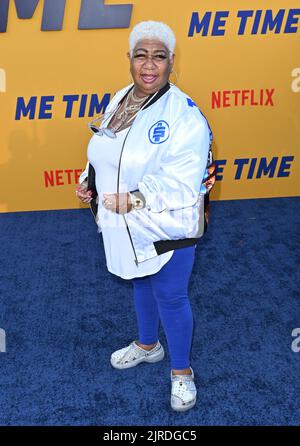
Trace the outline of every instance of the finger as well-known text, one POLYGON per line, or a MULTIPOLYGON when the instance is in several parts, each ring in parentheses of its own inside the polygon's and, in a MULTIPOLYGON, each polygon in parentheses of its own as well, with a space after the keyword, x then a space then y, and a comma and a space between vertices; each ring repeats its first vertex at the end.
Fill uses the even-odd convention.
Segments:
POLYGON ((89 200, 91 200, 91 197, 87 196, 88 195, 83 195, 81 198, 81 200, 87 202, 89 200))
POLYGON ((78 198, 82 200, 85 200, 91 198, 89 196, 83 195, 78 195, 78 198))
POLYGON ((117 194, 106 194, 104 197, 104 198, 113 202, 116 202, 117 198, 117 196, 120 194, 115 193, 117 194))

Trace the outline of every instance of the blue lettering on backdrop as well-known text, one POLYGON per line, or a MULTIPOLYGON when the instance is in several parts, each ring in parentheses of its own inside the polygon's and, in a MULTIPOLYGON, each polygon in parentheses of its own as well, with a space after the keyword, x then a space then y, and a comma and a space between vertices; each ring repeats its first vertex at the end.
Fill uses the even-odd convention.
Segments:
POLYGON ((67 103, 66 111, 65 116, 67 118, 71 118, 72 116, 74 102, 77 102, 79 99, 79 95, 64 95, 63 97, 63 101, 67 103))
POLYGON ((278 177, 288 177, 290 173, 291 172, 286 172, 286 170, 291 168, 291 162, 293 161, 294 157, 295 156, 283 156, 279 167, 278 173, 278 177))
POLYGON ((105 112, 105 110, 110 100, 110 94, 106 93, 103 97, 100 103, 99 104, 98 95, 96 94, 92 94, 90 104, 89 112, 88 116, 90 117, 94 116, 95 113, 98 114, 102 112, 102 111, 105 112))
POLYGON ((41 99, 39 114, 39 119, 51 119, 52 117, 52 113, 47 113, 46 114, 47 110, 51 110, 52 106, 53 105, 48 103, 54 101, 54 96, 43 96, 41 99))
POLYGON ((226 23, 224 19, 223 21, 222 18, 225 18, 229 16, 229 11, 217 11, 216 14, 213 26, 212 33, 213 36, 221 36, 225 34, 225 30, 224 29, 220 29, 221 26, 225 26, 226 23))
MULTIPOLYGON (((289 10, 281 9, 274 11, 268 8, 266 11, 258 10, 238 10, 236 16, 240 21, 237 35, 244 35, 247 29, 247 25, 252 26, 250 33, 253 35, 260 33, 265 34, 272 31, 276 34, 281 32, 285 34, 296 33, 298 30, 298 24, 300 12, 300 8, 294 8, 289 10)), ((133 6, 132 4, 121 4, 107 5, 104 0, 81 0, 81 4, 78 25, 78 29, 94 29, 129 28, 133 6)), ((195 34, 208 35, 211 22, 211 36, 221 36, 225 35, 225 30, 226 20, 229 16, 229 11, 219 11, 213 12, 207 10, 200 19, 199 13, 194 11, 191 15, 188 33, 189 38, 195 34)), ((62 30, 66 4, 66 0, 44 0, 41 30, 44 31, 62 30)), ((31 19, 35 13, 39 0, 14 0, 18 18, 21 19, 31 19)), ((7 26, 9 6, 9 0, 0 0, 0 32, 6 32, 7 26)))
MULTIPOLYGON (((264 10, 239 10, 236 12, 236 16, 239 20, 239 25, 237 31, 237 35, 243 35, 248 32, 250 34, 255 35, 259 33, 263 35, 269 33, 277 34, 282 33, 286 34, 295 33, 298 31, 298 24, 300 12, 300 8, 286 10, 280 9, 275 11, 271 9, 264 10)), ((209 30, 211 29, 210 36, 221 36, 225 35, 225 30, 226 20, 229 16, 229 11, 217 11, 215 12, 207 11, 200 17, 198 12, 193 11, 191 15, 188 32, 188 37, 192 37, 196 34, 199 34, 204 37, 209 35, 209 30)))
POLYGON ((20 120, 22 115, 23 116, 27 116, 29 113, 29 119, 34 119, 37 101, 37 97, 36 96, 32 97, 31 97, 27 105, 25 105, 25 102, 23 97, 18 97, 17 100, 16 112, 15 116, 15 120, 20 120))
POLYGON ((273 157, 269 163, 268 165, 266 157, 262 157, 259 164, 256 176, 256 178, 261 178, 262 175, 267 175, 271 178, 273 178, 275 173, 276 166, 278 161, 278 157, 273 157))
POLYGON ((224 166, 226 165, 227 161, 228 160, 215 160, 216 170, 216 181, 222 180, 223 178, 223 174, 224 166))
POLYGON ((203 28, 202 36, 207 36, 211 17, 212 13, 210 12, 206 12, 203 18, 200 22, 198 12, 193 12, 192 14, 188 35, 189 37, 193 37, 195 32, 199 34, 203 28))
MULTIPOLYGON (((65 118, 71 118, 75 116, 75 106, 77 106, 76 111, 76 116, 79 117, 86 117, 84 116, 92 117, 96 114, 104 113, 108 104, 109 104, 111 95, 106 92, 100 100, 98 94, 91 94, 89 105, 88 102, 89 94, 84 94, 80 95, 76 94, 70 94, 62 96, 62 102, 66 102, 65 118)), ((37 104, 38 97, 33 96, 26 102, 23 97, 17 97, 15 120, 19 120, 23 117, 27 117, 29 115, 30 120, 35 118, 40 119, 52 119, 52 114, 51 112, 55 96, 40 96, 40 103, 37 115, 37 104)))
POLYGON ((131 4, 126 4, 104 5, 104 0, 82 0, 78 29, 93 29, 116 28, 127 28, 130 26, 130 22, 133 5, 131 4))
MULTIPOLYGON (((237 166, 235 176, 235 180, 239 180, 247 174, 247 179, 259 179, 263 177, 274 178, 274 177, 281 178, 290 176, 291 163, 295 156, 283 156, 281 159, 277 156, 273 156, 269 162, 266 157, 256 158, 248 159, 250 158, 240 158, 234 160, 234 164, 237 166), (246 167, 249 163, 250 160, 250 165, 247 173, 247 169, 246 167), (255 176, 254 173, 257 164, 257 169, 255 176), (278 166, 277 176, 276 174, 276 170, 278 166)), ((216 166, 218 166, 218 161, 216 161, 216 166)))
MULTIPOLYGON (((78 29, 94 29, 117 28, 129 28, 133 5, 127 4, 105 5, 103 0, 82 0, 78 25, 78 29)), ((44 31, 62 30, 66 0, 44 0, 42 23, 41 30, 44 31)), ((39 0, 14 0, 18 17, 22 19, 31 19, 35 13, 39 0)), ((9 4, 9 0, 0 0, 0 32, 6 32, 7 27, 9 4)))

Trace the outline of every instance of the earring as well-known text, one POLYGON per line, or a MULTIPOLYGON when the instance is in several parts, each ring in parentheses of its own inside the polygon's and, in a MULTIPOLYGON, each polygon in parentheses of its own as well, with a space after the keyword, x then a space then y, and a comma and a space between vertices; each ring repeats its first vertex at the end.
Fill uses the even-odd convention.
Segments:
POLYGON ((171 82, 175 85, 177 85, 178 81, 178 76, 176 71, 172 69, 171 73, 170 74, 170 75, 174 73, 176 78, 176 81, 175 82, 171 82))

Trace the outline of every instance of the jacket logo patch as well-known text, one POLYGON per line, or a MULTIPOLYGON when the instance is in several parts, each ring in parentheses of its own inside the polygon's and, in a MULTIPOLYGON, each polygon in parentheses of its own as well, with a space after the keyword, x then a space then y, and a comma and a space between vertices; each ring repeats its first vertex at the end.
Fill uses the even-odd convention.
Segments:
POLYGON ((159 144, 165 142, 169 137, 170 132, 169 130, 169 126, 167 122, 163 120, 161 120, 152 125, 148 133, 149 139, 152 144, 159 144))

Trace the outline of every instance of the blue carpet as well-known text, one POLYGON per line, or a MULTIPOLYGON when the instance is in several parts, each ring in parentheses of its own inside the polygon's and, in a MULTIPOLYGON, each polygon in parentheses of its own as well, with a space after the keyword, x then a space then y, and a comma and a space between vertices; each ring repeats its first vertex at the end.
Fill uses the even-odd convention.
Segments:
MULTIPOLYGON (((299 288, 299 197, 267 199, 213 202, 209 230, 199 243, 190 286, 190 294, 195 323, 192 357, 199 395, 196 408, 184 414, 177 414, 169 408, 169 357, 159 364, 142 364, 126 371, 116 371, 109 364, 110 353, 136 338, 136 325, 133 307, 131 282, 120 279, 107 271, 101 237, 98 233, 89 209, 0 214, 1 244, 0 325, 6 332, 6 353, 0 353, 0 425, 300 425, 300 354, 292 351, 292 330, 300 325, 299 288)), ((160 340, 166 345, 163 333, 160 340)))

